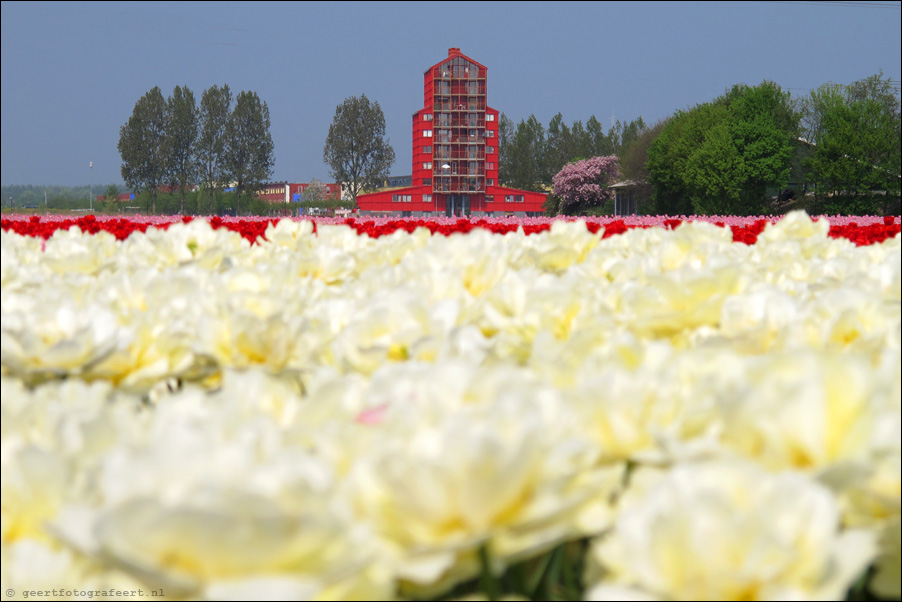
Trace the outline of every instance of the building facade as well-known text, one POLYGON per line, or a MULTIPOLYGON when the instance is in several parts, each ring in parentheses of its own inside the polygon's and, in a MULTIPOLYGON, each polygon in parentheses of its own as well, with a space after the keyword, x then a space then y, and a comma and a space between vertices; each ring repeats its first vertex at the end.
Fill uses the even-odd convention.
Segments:
MULTIPOLYGON (((264 200, 275 203, 304 202, 304 193, 311 183, 297 183, 279 182, 264 184, 259 191, 257 196, 264 200)), ((342 190, 340 184, 334 183, 322 183, 325 199, 334 200, 340 200, 342 197, 342 190)))
POLYGON ((546 194, 503 187, 498 182, 498 140, 499 112, 487 105, 487 68, 463 54, 459 48, 450 48, 446 59, 427 69, 424 74, 424 107, 413 114, 412 182, 408 187, 357 196, 359 209, 372 212, 430 213, 451 216, 475 213, 492 214, 525 213, 530 214, 542 213, 546 194))

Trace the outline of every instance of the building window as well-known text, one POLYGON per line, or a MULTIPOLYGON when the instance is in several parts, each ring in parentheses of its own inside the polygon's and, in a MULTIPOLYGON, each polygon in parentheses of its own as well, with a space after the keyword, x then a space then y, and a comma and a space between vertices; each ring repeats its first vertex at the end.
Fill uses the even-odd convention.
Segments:
POLYGON ((487 146, 486 149, 486 153, 489 154, 494 154, 495 150, 496 149, 492 146, 487 146))
POLYGON ((432 195, 430 194, 423 194, 422 197, 422 201, 425 203, 431 203, 432 201, 432 195))
POLYGON ((432 130, 424 130, 423 135, 423 137, 427 137, 430 138, 434 135, 433 134, 432 130))
POLYGON ((423 185, 431 185, 432 183, 432 179, 430 178, 424 178, 423 181, 423 185))
POLYGON ((487 178, 487 186, 494 186, 494 180, 493 178, 489 178, 488 180, 487 178))
POLYGON ((432 154, 432 146, 430 145, 426 146, 424 146, 423 151, 424 153, 428 154, 432 154))
POLYGON ((433 119, 433 115, 431 114, 423 114, 422 119, 424 121, 432 121, 433 119))
POLYGON ((492 130, 487 130, 486 132, 486 136, 489 138, 494 138, 495 136, 495 132, 492 130))
POLYGON ((392 201, 395 202, 404 202, 408 203, 412 201, 412 196, 410 195, 404 195, 394 194, 392 197, 392 201))
POLYGON ((485 198, 485 202, 488 203, 493 203, 494 201, 494 195, 486 195, 485 198))
POLYGON ((494 170, 495 168, 495 163, 493 162, 487 162, 486 165, 486 170, 494 170))
POLYGON ((495 116, 492 114, 487 114, 486 117, 486 121, 487 121, 491 122, 495 120, 495 116))
POLYGON ((432 162, 424 162, 423 164, 423 168, 426 169, 432 169, 432 162))

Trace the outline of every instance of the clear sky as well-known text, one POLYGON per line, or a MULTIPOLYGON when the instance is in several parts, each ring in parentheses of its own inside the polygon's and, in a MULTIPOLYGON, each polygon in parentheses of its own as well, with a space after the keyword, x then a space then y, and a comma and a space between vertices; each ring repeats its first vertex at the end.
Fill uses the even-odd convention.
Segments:
POLYGON ((797 98, 826 82, 847 84, 879 72, 898 82, 902 49, 900 2, 862 2, 364 2, 2 2, 2 185, 104 185, 121 182, 118 137, 137 100, 156 85, 168 96, 176 85, 188 85, 198 100, 208 86, 228 84, 232 91, 254 90, 270 109, 275 155, 274 181, 332 180, 321 153, 335 109, 345 98, 362 94, 381 104, 396 157, 392 175, 411 174, 411 114, 423 105, 422 73, 455 46, 488 68, 488 104, 517 122, 533 113, 544 126, 559 111, 568 124, 595 115, 608 129, 612 116, 624 122, 640 117, 650 124, 679 110, 714 99, 735 83, 754 85, 770 79, 797 98))

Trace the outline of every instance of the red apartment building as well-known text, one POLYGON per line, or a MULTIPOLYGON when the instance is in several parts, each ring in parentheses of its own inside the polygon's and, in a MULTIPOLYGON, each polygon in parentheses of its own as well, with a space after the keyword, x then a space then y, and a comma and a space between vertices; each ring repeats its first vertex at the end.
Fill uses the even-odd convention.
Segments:
POLYGON ((497 213, 541 213, 546 194, 502 187, 498 183, 498 142, 499 112, 486 105, 487 68, 461 53, 459 48, 450 48, 447 58, 426 70, 424 76, 424 107, 413 114, 412 186, 358 196, 358 208, 364 211, 442 213, 447 216, 468 215, 472 212, 497 213))

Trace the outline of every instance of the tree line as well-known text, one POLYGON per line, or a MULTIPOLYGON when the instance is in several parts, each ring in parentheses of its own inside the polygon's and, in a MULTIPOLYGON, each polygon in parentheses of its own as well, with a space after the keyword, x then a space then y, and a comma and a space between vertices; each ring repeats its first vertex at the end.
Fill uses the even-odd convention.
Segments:
MULTIPOLYGON (((120 129, 119 150, 122 160, 121 172, 127 187, 150 194, 151 212, 156 213, 158 192, 168 189, 179 195, 178 213, 184 213, 187 193, 199 182, 206 193, 206 206, 212 214, 216 207, 216 192, 232 184, 235 188, 235 213, 240 212, 241 197, 252 196, 271 176, 274 164, 274 149, 270 131, 270 118, 268 106, 252 91, 242 91, 234 98, 228 85, 213 86, 203 92, 199 106, 188 86, 177 86, 165 100, 159 87, 155 87, 138 100, 130 118, 120 129)), ((205 203, 198 199, 198 209, 205 203)))
POLYGON ((647 167, 657 210, 671 215, 690 214, 762 214, 769 190, 781 190, 789 184, 792 159, 797 143, 799 117, 788 94, 771 82, 764 82, 758 86, 737 85, 713 101, 698 106, 688 111, 678 111, 663 127, 648 149, 647 167))
POLYGON ((617 121, 605 134, 601 123, 593 114, 584 125, 579 119, 568 126, 559 112, 550 120, 547 130, 533 114, 516 125, 502 112, 499 119, 499 180, 505 185, 526 190, 543 191, 551 189, 553 177, 567 164, 573 161, 594 157, 611 155, 624 156, 632 144, 648 127, 641 117, 627 123, 617 121))
MULTIPOLYGON (((900 99, 890 80, 880 74, 846 85, 826 84, 797 100, 768 80, 757 86, 736 85, 716 99, 682 111, 649 127, 641 117, 627 123, 617 122, 606 133, 596 116, 567 125, 559 112, 546 128, 532 115, 516 124, 503 113, 499 121, 499 184, 548 193, 565 166, 595 157, 610 157, 603 169, 586 164, 582 172, 572 169, 559 180, 606 187, 618 179, 628 180, 646 202, 641 211, 663 214, 753 214, 778 212, 796 196, 812 212, 858 214, 898 211, 900 199, 900 99)), ((178 212, 239 211, 241 202, 255 211, 268 211, 254 203, 254 192, 270 178, 274 161, 268 107, 252 92, 242 92, 234 99, 227 85, 206 90, 198 107, 188 87, 176 87, 166 100, 157 86, 137 102, 132 115, 119 131, 123 178, 155 214, 160 190, 178 195, 178 212), (233 184, 239 194, 223 200, 222 189, 233 184), (188 194, 196 182, 202 183, 203 194, 188 194)), ((379 104, 364 97, 348 99, 337 107, 323 153, 334 178, 349 188, 355 200, 359 191, 373 188, 387 175, 395 154, 385 137, 385 121, 379 104)), ((609 191, 594 198, 549 195, 546 212, 610 212, 609 191)), ((23 192, 32 204, 40 204, 32 190, 23 192)))
MULTIPOLYGON (((119 201, 119 195, 127 190, 121 185, 93 186, 94 198, 90 198, 91 190, 89 186, 77 186, 73 187, 57 186, 14 185, 4 186, 0 190, 3 210, 25 211, 37 214, 60 212, 89 212, 110 215, 137 214, 150 214, 153 204, 150 191, 145 190, 134 193, 134 198, 126 201, 119 201)), ((197 188, 185 193, 160 191, 156 198, 156 211, 161 214, 176 214, 180 211, 186 215, 211 214, 234 214, 236 209, 236 194, 217 190, 213 196, 212 203, 208 191, 197 188)), ((249 194, 241 203, 242 214, 266 216, 287 215, 291 210, 283 204, 274 204, 249 194)))
POLYGON ((880 73, 845 86, 826 83, 798 103, 802 144, 802 185, 805 192, 812 191, 815 197, 825 200, 824 207, 827 212, 841 212, 851 214, 875 213, 882 208, 884 214, 899 211, 900 183, 902 176, 902 134, 899 96, 891 81, 880 73))
POLYGON ((879 74, 846 86, 827 84, 796 100, 771 81, 756 86, 736 85, 714 100, 680 112, 649 127, 641 118, 625 124, 619 123, 605 135, 598 120, 591 116, 584 127, 578 120, 568 128, 558 113, 546 129, 532 116, 516 125, 502 115, 499 126, 500 178, 502 185, 547 192, 550 183, 581 181, 581 186, 600 186, 604 192, 591 197, 560 193, 557 184, 546 205, 547 213, 610 212, 611 193, 605 188, 617 180, 627 180, 639 197, 648 200, 642 210, 662 214, 759 214, 776 212, 796 201, 813 212, 854 214, 898 212, 900 199, 900 100, 890 81, 879 74), (584 158, 606 157, 606 169, 590 169, 584 158))
MULTIPOLYGON (((53 209, 61 209, 88 208, 90 204, 89 198, 93 187, 94 192, 102 189, 102 187, 86 185, 82 186, 36 185, 5 185, 0 188, 0 197, 3 207, 38 209, 44 208, 53 209)), ((109 184, 115 189, 118 196, 119 188, 114 184, 109 184)))

